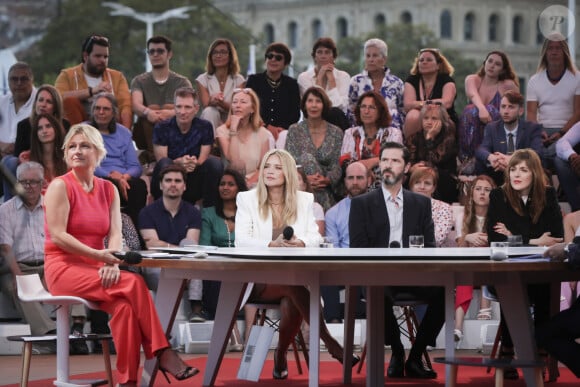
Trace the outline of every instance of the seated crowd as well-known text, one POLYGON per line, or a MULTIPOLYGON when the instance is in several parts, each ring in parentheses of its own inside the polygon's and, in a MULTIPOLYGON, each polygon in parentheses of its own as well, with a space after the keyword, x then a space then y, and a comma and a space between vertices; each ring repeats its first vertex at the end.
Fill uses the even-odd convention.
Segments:
MULTIPOLYGON (((76 254, 83 257, 77 271, 89 277, 99 260, 106 263, 98 269, 104 290, 117 286, 156 289, 159 270, 136 270, 146 281, 121 273, 111 250, 190 245, 295 247, 314 246, 324 236, 337 247, 409 247, 408 235, 423 234, 425 247, 480 247, 521 234, 524 245, 559 246, 580 234, 577 220, 580 207, 580 78, 565 40, 553 35, 543 43, 537 73, 530 78, 525 97, 506 53, 491 50, 477 71, 464 79, 469 103, 461 113, 455 110, 457 87, 453 78, 454 69, 440 49, 420 49, 404 82, 387 68, 388 45, 378 38, 369 39, 364 46, 364 71, 353 76, 334 67, 338 51, 332 38, 319 38, 312 47, 313 66, 295 79, 284 74, 293 56, 285 43, 272 43, 265 49, 265 72, 242 77, 234 43, 227 39, 216 39, 207 51, 206 70, 194 82, 170 70, 172 41, 163 35, 149 38, 146 49, 153 70, 136 76, 129 84, 121 72, 108 67, 109 41, 105 36, 90 36, 82 43, 82 63, 61 71, 54 85, 35 87, 31 66, 20 61, 9 69, 11 97, 0 96, 0 151, 3 166, 15 175, 23 192, 15 195, 8 179, 3 182, 4 203, 0 207, 0 252, 6 259, 0 288, 11 296, 36 335, 54 331, 54 323, 40 306, 20 303, 13 291, 13 274, 43 273, 46 253, 47 283, 52 292, 79 291, 59 284, 60 264, 76 254), (104 224, 110 250, 94 238, 76 240, 73 235, 94 232, 94 227, 67 230, 79 221, 57 219, 56 208, 79 215, 82 191, 98 190, 105 201, 88 212, 106 210, 104 224), (574 212, 564 218, 557 201, 563 196, 574 212), (282 238, 282 229, 293 224, 297 233, 290 241, 282 238), (455 204, 465 208, 458 220, 451 206, 455 204), (552 175, 558 175, 559 191, 552 187, 552 175), (107 181, 93 186, 92 175, 107 181), (118 207, 124 214, 122 218, 112 212, 118 207)), ((421 362, 421 353, 435 340, 444 322, 442 288, 390 287, 385 291, 385 308, 392 310, 393 300, 400 291, 413 293, 429 302, 414 344, 406 361, 394 315, 387 313, 386 341, 394 349, 387 373, 390 377, 436 378, 437 374, 421 362)), ((280 341, 275 355, 274 378, 286 378, 286 348, 303 320, 308 321, 307 288, 252 284, 249 299, 282 302, 283 318, 280 341)), ((145 343, 147 356, 159 356, 162 368, 180 380, 193 376, 198 370, 184 365, 162 339, 152 310, 138 337, 118 342, 145 343)), ((86 317, 91 319, 93 332, 109 332, 107 312, 114 338, 120 337, 119 314, 128 307, 114 303, 97 283, 90 293, 103 299, 105 313, 73 309, 73 331, 83 331, 86 317)), ((191 280, 188 290, 192 323, 214 318, 220 285, 211 281, 191 280)), ((333 357, 342 362, 342 350, 323 322, 340 322, 344 316, 339 301, 340 287, 324 287, 321 335, 333 357)), ((528 288, 542 349, 560 354, 548 341, 549 316, 546 284, 528 288)), ((463 338, 463 322, 473 294, 472 286, 460 286, 456 293, 456 342, 463 338)), ((135 386, 138 361, 127 348, 119 349, 122 385, 135 386)), ((510 334, 502 319, 501 357, 514 357, 510 334)), ((482 298, 477 319, 491 319, 491 306, 482 298)), ((145 294, 138 301, 148 312, 152 302, 145 294)), ((575 299, 576 283, 561 285, 575 299)), ((254 311, 245 307, 246 321, 251 322, 254 311)), ((517 379, 517 370, 507 370, 504 376, 517 379)), ((73 347, 73 353, 88 353, 86 349, 73 347)), ((55 351, 38 345, 37 352, 55 351)), ((349 364, 360 360, 354 354, 349 364)))

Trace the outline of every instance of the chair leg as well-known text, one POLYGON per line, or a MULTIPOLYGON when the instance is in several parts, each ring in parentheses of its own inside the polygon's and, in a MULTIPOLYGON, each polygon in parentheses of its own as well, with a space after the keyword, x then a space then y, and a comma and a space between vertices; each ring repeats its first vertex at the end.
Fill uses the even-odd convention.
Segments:
POLYGON ((309 367, 309 354, 304 337, 302 333, 303 332, 299 330, 296 338, 302 350, 304 359, 306 364, 307 368, 309 367))
MULTIPOLYGON (((490 356, 490 359, 494 359, 497 358, 497 353, 499 348, 499 344, 501 336, 501 325, 499 325, 496 334, 494 341, 494 342, 490 356)), ((491 369, 491 367, 487 367, 486 372, 486 373, 490 373, 491 369)))
POLYGON ((55 385, 59 383, 69 383, 69 338, 68 340, 69 332, 69 314, 70 308, 68 304, 62 304, 57 310, 57 373, 56 371, 57 378, 55 385))
POLYGON ((454 387, 457 385, 458 365, 453 365, 455 364, 451 365, 450 366, 450 379, 448 382, 448 387, 454 387))
POLYGON ((503 387, 504 385, 504 372, 503 368, 496 368, 495 371, 495 387, 503 387))
POLYGON ((105 340, 101 340, 101 342, 103 353, 103 357, 105 365, 106 373, 109 387, 113 387, 113 381, 111 364, 110 359, 110 350, 109 341, 110 340, 106 339, 105 340))
POLYGON ((295 340, 294 339, 291 343, 292 348, 294 353, 294 356, 298 372, 301 376, 303 374, 299 354, 295 340))
MULTIPOLYGON (((410 341, 412 345, 414 344, 416 337, 416 333, 418 330, 419 324, 415 313, 413 308, 409 306, 409 310, 408 313, 409 319, 412 323, 412 328, 409 330, 413 333, 410 333, 410 341)), ((431 365, 430 357, 427 350, 425 350, 423 354, 423 356, 425 360, 425 364, 426 364, 428 368, 432 368, 432 363, 431 365)))
POLYGON ((23 345, 22 357, 22 361, 21 378, 20 387, 27 387, 29 378, 31 360, 32 350, 32 342, 24 342, 23 345))
POLYGON ((362 368, 366 358, 367 347, 367 343, 365 341, 361 355, 361 359, 358 365, 357 370, 357 374, 360 374, 362 370, 362 368))

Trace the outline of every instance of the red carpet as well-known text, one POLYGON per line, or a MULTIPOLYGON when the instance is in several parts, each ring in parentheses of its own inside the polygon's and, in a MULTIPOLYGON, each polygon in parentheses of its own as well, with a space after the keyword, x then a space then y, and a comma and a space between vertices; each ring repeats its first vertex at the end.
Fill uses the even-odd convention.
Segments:
MULTIPOLYGON (((273 361, 267 360, 262 371, 260 382, 241 381, 236 378, 240 360, 225 358, 216 381, 216 386, 231 387, 277 386, 298 387, 308 387, 308 374, 299 375, 295 366, 295 362, 289 360, 289 378, 285 380, 272 380, 273 361)), ((485 373, 485 368, 469 367, 459 367, 458 386, 485 387, 494 386, 493 375, 485 373)), ((326 387, 335 387, 344 386, 341 381, 341 365, 337 362, 322 362, 320 368, 320 385, 326 387)), ((434 364, 435 369, 439 375, 438 379, 425 381, 416 379, 387 379, 386 385, 390 387, 427 386, 444 386, 444 365, 434 364)), ((560 376, 557 382, 550 384, 559 387, 577 387, 580 382, 566 367, 560 367, 560 376)), ((201 386, 203 378, 202 373, 185 382, 177 382, 172 378, 172 386, 178 387, 182 385, 193 386, 201 386)), ((361 387, 365 386, 365 368, 360 375, 353 372, 353 382, 350 386, 361 387)), ((30 381, 29 387, 52 387, 52 380, 30 381)), ((186 362, 203 370, 205 366, 206 358, 197 358, 186 362)), ((504 382, 506 387, 515 387, 526 386, 520 374, 520 380, 504 382)), ((159 372, 154 386, 165 387, 170 386, 159 372)), ((104 377, 104 372, 78 375, 77 378, 100 378, 104 377)), ((6 387, 18 387, 17 383, 6 387)), ((115 370, 112 376, 116 377, 115 370)))

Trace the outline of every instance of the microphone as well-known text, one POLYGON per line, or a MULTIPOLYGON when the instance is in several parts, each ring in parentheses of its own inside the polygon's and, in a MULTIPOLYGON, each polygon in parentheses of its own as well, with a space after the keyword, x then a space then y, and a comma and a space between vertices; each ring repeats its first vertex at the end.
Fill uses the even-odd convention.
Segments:
POLYGON ((25 191, 24 187, 18 182, 13 174, 8 170, 4 164, 0 163, 0 176, 5 179, 8 184, 16 196, 24 197, 25 191))
POLYGON ((131 265, 138 264, 142 262, 143 257, 139 252, 133 251, 118 251, 111 254, 115 256, 115 257, 121 260, 125 263, 129 265, 131 265))
POLYGON ((284 240, 289 240, 293 237, 294 233, 294 231, 292 227, 290 226, 288 226, 284 228, 283 232, 283 236, 284 240))
POLYGON ((399 242, 397 241, 392 241, 391 243, 390 241, 389 248, 400 248, 401 246, 399 242))

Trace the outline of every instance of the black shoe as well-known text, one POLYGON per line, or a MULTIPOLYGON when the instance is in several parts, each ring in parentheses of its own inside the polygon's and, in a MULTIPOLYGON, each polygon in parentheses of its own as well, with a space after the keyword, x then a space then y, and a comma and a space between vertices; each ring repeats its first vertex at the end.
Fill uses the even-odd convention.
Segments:
POLYGON ((427 367, 423 364, 421 360, 415 360, 409 359, 405 364, 405 373, 407 377, 412 378, 429 379, 433 379, 437 378, 437 373, 433 370, 427 367))
MULTIPOLYGON (((69 341, 69 355, 89 355, 89 350, 87 344, 85 340, 74 339, 69 341)), ((71 334, 77 337, 82 337, 84 333, 83 332, 84 327, 82 323, 76 323, 72 325, 71 334)))
POLYGON ((392 354, 387 371, 387 376, 390 378, 400 378, 404 377, 405 360, 404 356, 399 356, 392 354))

